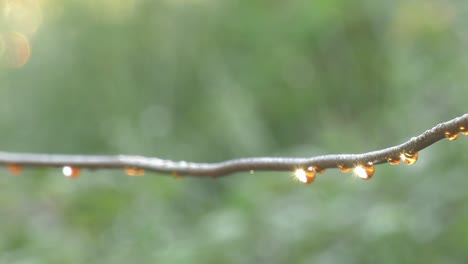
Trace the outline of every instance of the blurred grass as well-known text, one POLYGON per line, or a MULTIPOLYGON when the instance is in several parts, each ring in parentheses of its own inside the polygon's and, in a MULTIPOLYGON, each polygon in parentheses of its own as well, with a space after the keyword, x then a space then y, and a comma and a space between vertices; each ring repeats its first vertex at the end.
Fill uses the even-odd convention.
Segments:
MULTIPOLYGON (((42 19, 37 32, 30 34, 31 56, 24 68, 0 70, 0 127, 1 149, 11 151, 74 153, 112 153, 137 154, 206 162, 246 156, 311 156, 320 154, 362 152, 397 144, 441 122, 466 112, 467 35, 465 31, 467 4, 457 1, 358 1, 351 3, 339 1, 239 1, 220 2, 204 0, 132 1, 66 1, 40 0, 42 19)), ((467 159, 463 153, 468 143, 463 137, 453 143, 439 143, 420 153, 420 161, 412 167, 380 165, 372 182, 363 182, 330 170, 310 186, 301 186, 285 173, 241 174, 217 180, 184 178, 180 180, 150 173, 142 178, 126 177, 119 171, 90 171, 74 182, 63 178, 57 170, 28 169, 19 177, 10 177, 5 169, 1 169, 0 186, 0 263, 126 263, 130 262, 195 263, 412 263, 417 262, 460 263, 467 259, 466 246, 468 240, 466 179, 467 159)), ((0 34, 17 29, 3 17, 0 34)))

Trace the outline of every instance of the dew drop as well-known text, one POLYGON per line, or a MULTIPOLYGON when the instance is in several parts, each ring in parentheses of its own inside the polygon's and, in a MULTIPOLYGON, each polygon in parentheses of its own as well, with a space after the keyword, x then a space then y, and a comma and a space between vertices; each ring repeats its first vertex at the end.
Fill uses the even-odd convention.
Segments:
POLYGON ((400 155, 400 156, 403 161, 408 165, 412 165, 415 164, 418 158, 418 152, 405 152, 400 155))
POLYGON ((343 164, 338 164, 337 166, 338 168, 341 172, 346 173, 352 170, 352 168, 351 167, 347 167, 343 164))
POLYGON ((254 174, 256 172, 254 170, 250 170, 249 172, 250 174, 254 174))
POLYGON ((370 162, 364 166, 364 168, 367 174, 367 179, 369 179, 373 176, 375 171, 375 167, 373 163, 370 162))
POLYGON ((363 179, 367 179, 367 173, 364 167, 360 165, 356 166, 353 170, 353 171, 359 178, 363 179))
POLYGON ((460 133, 462 133, 464 135, 468 135, 468 129, 464 126, 460 126, 459 129, 460 133))
POLYGON ((320 173, 321 174, 325 172, 327 170, 324 168, 322 168, 318 166, 312 166, 314 171, 317 173, 320 173))
POLYGON ((451 141, 455 140, 459 137, 459 133, 453 133, 449 131, 446 131, 444 134, 447 139, 451 141))
POLYGON ((312 170, 310 170, 310 166, 307 170, 301 169, 296 169, 294 173, 295 178, 301 182, 306 184, 310 184, 311 183, 315 180, 316 174, 315 170, 312 167, 312 170))
POLYGON ((64 166, 62 169, 62 174, 63 172, 64 176, 69 177, 71 179, 75 179, 79 177, 80 175, 80 169, 76 167, 70 166, 64 166))
POLYGON ((10 173, 15 176, 19 175, 22 171, 23 168, 20 165, 16 164, 8 164, 7 167, 10 173))
POLYGON ((392 165, 396 165, 400 164, 401 160, 402 160, 401 157, 388 157, 387 160, 388 163, 392 165))
POLYGON ((177 180, 182 180, 183 178, 183 176, 182 176, 175 171, 173 171, 172 174, 177 180))
POLYGON ((129 176, 144 176, 145 171, 143 169, 132 167, 125 167, 124 169, 125 173, 129 176))
POLYGON ((364 180, 367 180, 371 179, 374 174, 375 170, 375 168, 373 164, 371 163, 369 163, 365 165, 360 165, 356 166, 353 170, 356 175, 360 178, 364 180))

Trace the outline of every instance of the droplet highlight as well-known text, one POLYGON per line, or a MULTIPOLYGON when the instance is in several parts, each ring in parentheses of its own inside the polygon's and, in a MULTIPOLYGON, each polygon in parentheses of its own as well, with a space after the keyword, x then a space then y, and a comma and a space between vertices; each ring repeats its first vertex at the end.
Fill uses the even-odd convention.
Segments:
POLYGON ((12 175, 16 176, 20 174, 21 174, 22 170, 23 170, 22 166, 21 166, 17 164, 8 164, 7 166, 8 170, 12 175))
POLYGON ((314 169, 310 170, 311 167, 310 166, 307 170, 301 169, 302 168, 294 170, 294 175, 296 179, 303 183, 308 184, 312 183, 315 179, 316 175, 316 173, 314 169))
POLYGON ((411 152, 405 152, 400 155, 401 159, 408 165, 412 165, 415 164, 418 159, 418 152, 414 152, 410 151, 411 152))
POLYGON ((468 131, 467 127, 463 126, 460 126, 459 129, 460 133, 462 133, 464 135, 468 135, 468 131))
POLYGON ((79 177, 80 175, 80 169, 76 167, 70 166, 65 166, 62 168, 62 172, 64 175, 65 176, 71 179, 75 179, 79 177))
POLYGON ((369 163, 365 165, 357 165, 353 170, 354 174, 360 178, 364 180, 368 180, 371 179, 374 174, 375 170, 375 165, 374 167, 373 163, 369 163))
POLYGON ((125 167, 124 170, 127 176, 144 176, 145 171, 144 170, 144 169, 137 168, 133 167, 125 167))
POLYGON ((396 165, 400 164, 401 160, 402 160, 401 157, 389 157, 386 159, 388 163, 392 165, 396 165))
POLYGON ((459 136, 459 133, 453 133, 449 131, 446 131, 444 134, 447 139, 451 141, 452 141, 456 140, 459 136))

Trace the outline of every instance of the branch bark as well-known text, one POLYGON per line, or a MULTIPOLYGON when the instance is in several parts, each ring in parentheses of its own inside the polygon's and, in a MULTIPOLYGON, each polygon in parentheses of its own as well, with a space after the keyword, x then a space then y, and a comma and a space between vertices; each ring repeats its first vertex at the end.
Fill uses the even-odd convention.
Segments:
POLYGON ((293 171, 299 168, 303 168, 319 172, 329 168, 338 168, 345 171, 360 165, 364 166, 385 163, 389 162, 395 164, 402 160, 410 164, 418 152, 440 140, 446 138, 453 140, 461 134, 468 135, 468 113, 452 120, 437 125, 418 136, 412 138, 402 144, 380 150, 359 154, 344 154, 326 155, 307 158, 279 157, 257 157, 228 160, 216 163, 202 163, 166 160, 154 157, 119 155, 112 156, 98 155, 70 155, 0 152, 0 163, 8 166, 49 167, 72 167, 80 169, 123 169, 143 172, 143 170, 182 176, 188 175, 218 177, 239 172, 260 171, 293 171))

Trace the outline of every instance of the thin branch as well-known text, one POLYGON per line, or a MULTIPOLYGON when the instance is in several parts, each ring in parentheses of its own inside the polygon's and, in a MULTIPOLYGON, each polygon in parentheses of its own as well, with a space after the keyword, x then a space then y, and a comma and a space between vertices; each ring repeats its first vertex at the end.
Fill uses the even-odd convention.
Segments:
POLYGON ((452 120, 439 124, 422 134, 399 145, 384 149, 361 154, 346 154, 326 155, 307 158, 277 157, 259 157, 228 160, 216 163, 200 163, 168 160, 152 157, 120 155, 111 156, 97 155, 70 155, 0 152, 0 163, 8 166, 53 167, 63 167, 68 166, 83 169, 123 169, 139 171, 151 171, 176 175, 184 175, 217 177, 239 172, 260 171, 292 171, 302 167, 319 172, 325 169, 338 167, 344 171, 359 165, 365 166, 390 162, 395 164, 402 159, 410 164, 419 151, 444 138, 455 139, 461 134, 468 135, 468 113, 452 120))

